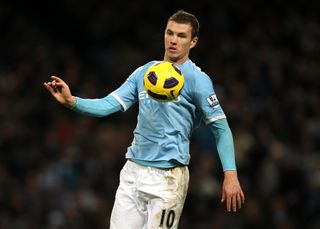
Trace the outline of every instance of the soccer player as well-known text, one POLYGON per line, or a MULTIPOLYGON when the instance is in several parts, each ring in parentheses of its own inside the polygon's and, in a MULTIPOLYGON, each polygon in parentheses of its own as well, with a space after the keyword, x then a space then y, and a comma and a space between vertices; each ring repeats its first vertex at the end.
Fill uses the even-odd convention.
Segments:
POLYGON ((189 139, 194 129, 199 126, 201 119, 205 122, 212 132, 224 173, 221 202, 226 202, 227 211, 236 211, 241 208, 245 198, 237 176, 232 133, 228 125, 226 117, 214 91, 213 84, 209 76, 193 63, 189 58, 189 52, 198 43, 199 23, 196 16, 180 9, 168 19, 164 36, 164 60, 172 63, 179 67, 185 78, 185 84, 179 97, 175 101, 164 103, 158 102, 152 99, 146 94, 143 84, 144 75, 147 69, 158 61, 152 61, 136 69, 119 88, 103 98, 91 99, 76 97, 71 94, 69 87, 60 77, 52 76, 50 82, 44 83, 45 88, 51 93, 58 102, 75 111, 91 116, 102 117, 121 110, 125 111, 137 102, 139 103, 139 113, 132 143, 126 153, 127 161, 121 171, 120 179, 110 220, 110 229, 123 229, 128 228, 132 229, 177 228, 187 194, 189 179, 188 163, 190 158, 189 149, 189 139))

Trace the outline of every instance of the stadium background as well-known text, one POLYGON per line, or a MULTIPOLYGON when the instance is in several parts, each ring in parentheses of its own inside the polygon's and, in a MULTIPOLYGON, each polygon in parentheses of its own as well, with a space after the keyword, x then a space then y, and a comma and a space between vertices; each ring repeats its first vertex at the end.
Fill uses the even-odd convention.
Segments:
POLYGON ((320 55, 320 32, 319 9, 313 1, 208 1, 170 1, 148 2, 140 0, 127 2, 119 1, 35 1, 0 1, 0 228, 26 229, 43 228, 53 229, 68 228, 103 228, 107 225, 126 149, 132 139, 132 131, 135 126, 137 105, 125 113, 118 113, 102 119, 86 117, 70 111, 58 104, 41 85, 49 79, 50 75, 59 75, 68 82, 74 94, 84 97, 102 97, 120 85, 133 70, 151 59, 161 59, 163 52, 163 34, 167 17, 177 10, 183 8, 197 15, 201 23, 199 46, 192 51, 191 58, 205 71, 213 77, 217 93, 228 117, 234 135, 240 179, 247 198, 243 209, 235 214, 225 212, 224 205, 220 204, 221 169, 208 128, 201 127, 193 135, 191 149, 191 179, 189 192, 180 225, 182 229, 199 228, 320 228, 320 222, 320 55))

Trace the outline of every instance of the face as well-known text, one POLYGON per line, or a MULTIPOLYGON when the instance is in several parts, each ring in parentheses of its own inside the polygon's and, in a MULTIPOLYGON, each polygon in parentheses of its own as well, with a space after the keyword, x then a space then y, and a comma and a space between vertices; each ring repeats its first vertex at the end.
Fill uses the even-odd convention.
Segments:
POLYGON ((194 47, 197 43, 198 39, 197 37, 193 38, 191 38, 191 36, 192 28, 190 24, 183 24, 177 23, 173 21, 169 21, 166 28, 165 33, 165 49, 164 60, 167 61, 178 64, 181 64, 185 62, 189 57, 189 55, 190 49, 194 47))

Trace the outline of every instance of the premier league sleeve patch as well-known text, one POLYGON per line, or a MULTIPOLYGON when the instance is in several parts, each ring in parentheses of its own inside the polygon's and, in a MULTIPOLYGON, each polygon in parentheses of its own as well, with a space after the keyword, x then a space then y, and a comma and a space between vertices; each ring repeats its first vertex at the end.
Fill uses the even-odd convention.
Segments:
POLYGON ((216 108, 220 106, 219 102, 217 98, 216 94, 212 94, 214 95, 210 95, 207 99, 208 102, 210 107, 216 108))

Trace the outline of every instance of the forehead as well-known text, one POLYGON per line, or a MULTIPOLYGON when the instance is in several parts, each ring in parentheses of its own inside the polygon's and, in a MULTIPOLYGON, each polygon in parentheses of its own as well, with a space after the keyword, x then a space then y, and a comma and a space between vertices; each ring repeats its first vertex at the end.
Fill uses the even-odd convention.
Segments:
POLYGON ((176 33, 190 33, 191 35, 192 28, 190 24, 180 23, 178 23, 174 21, 170 21, 167 23, 166 30, 170 30, 176 33))

